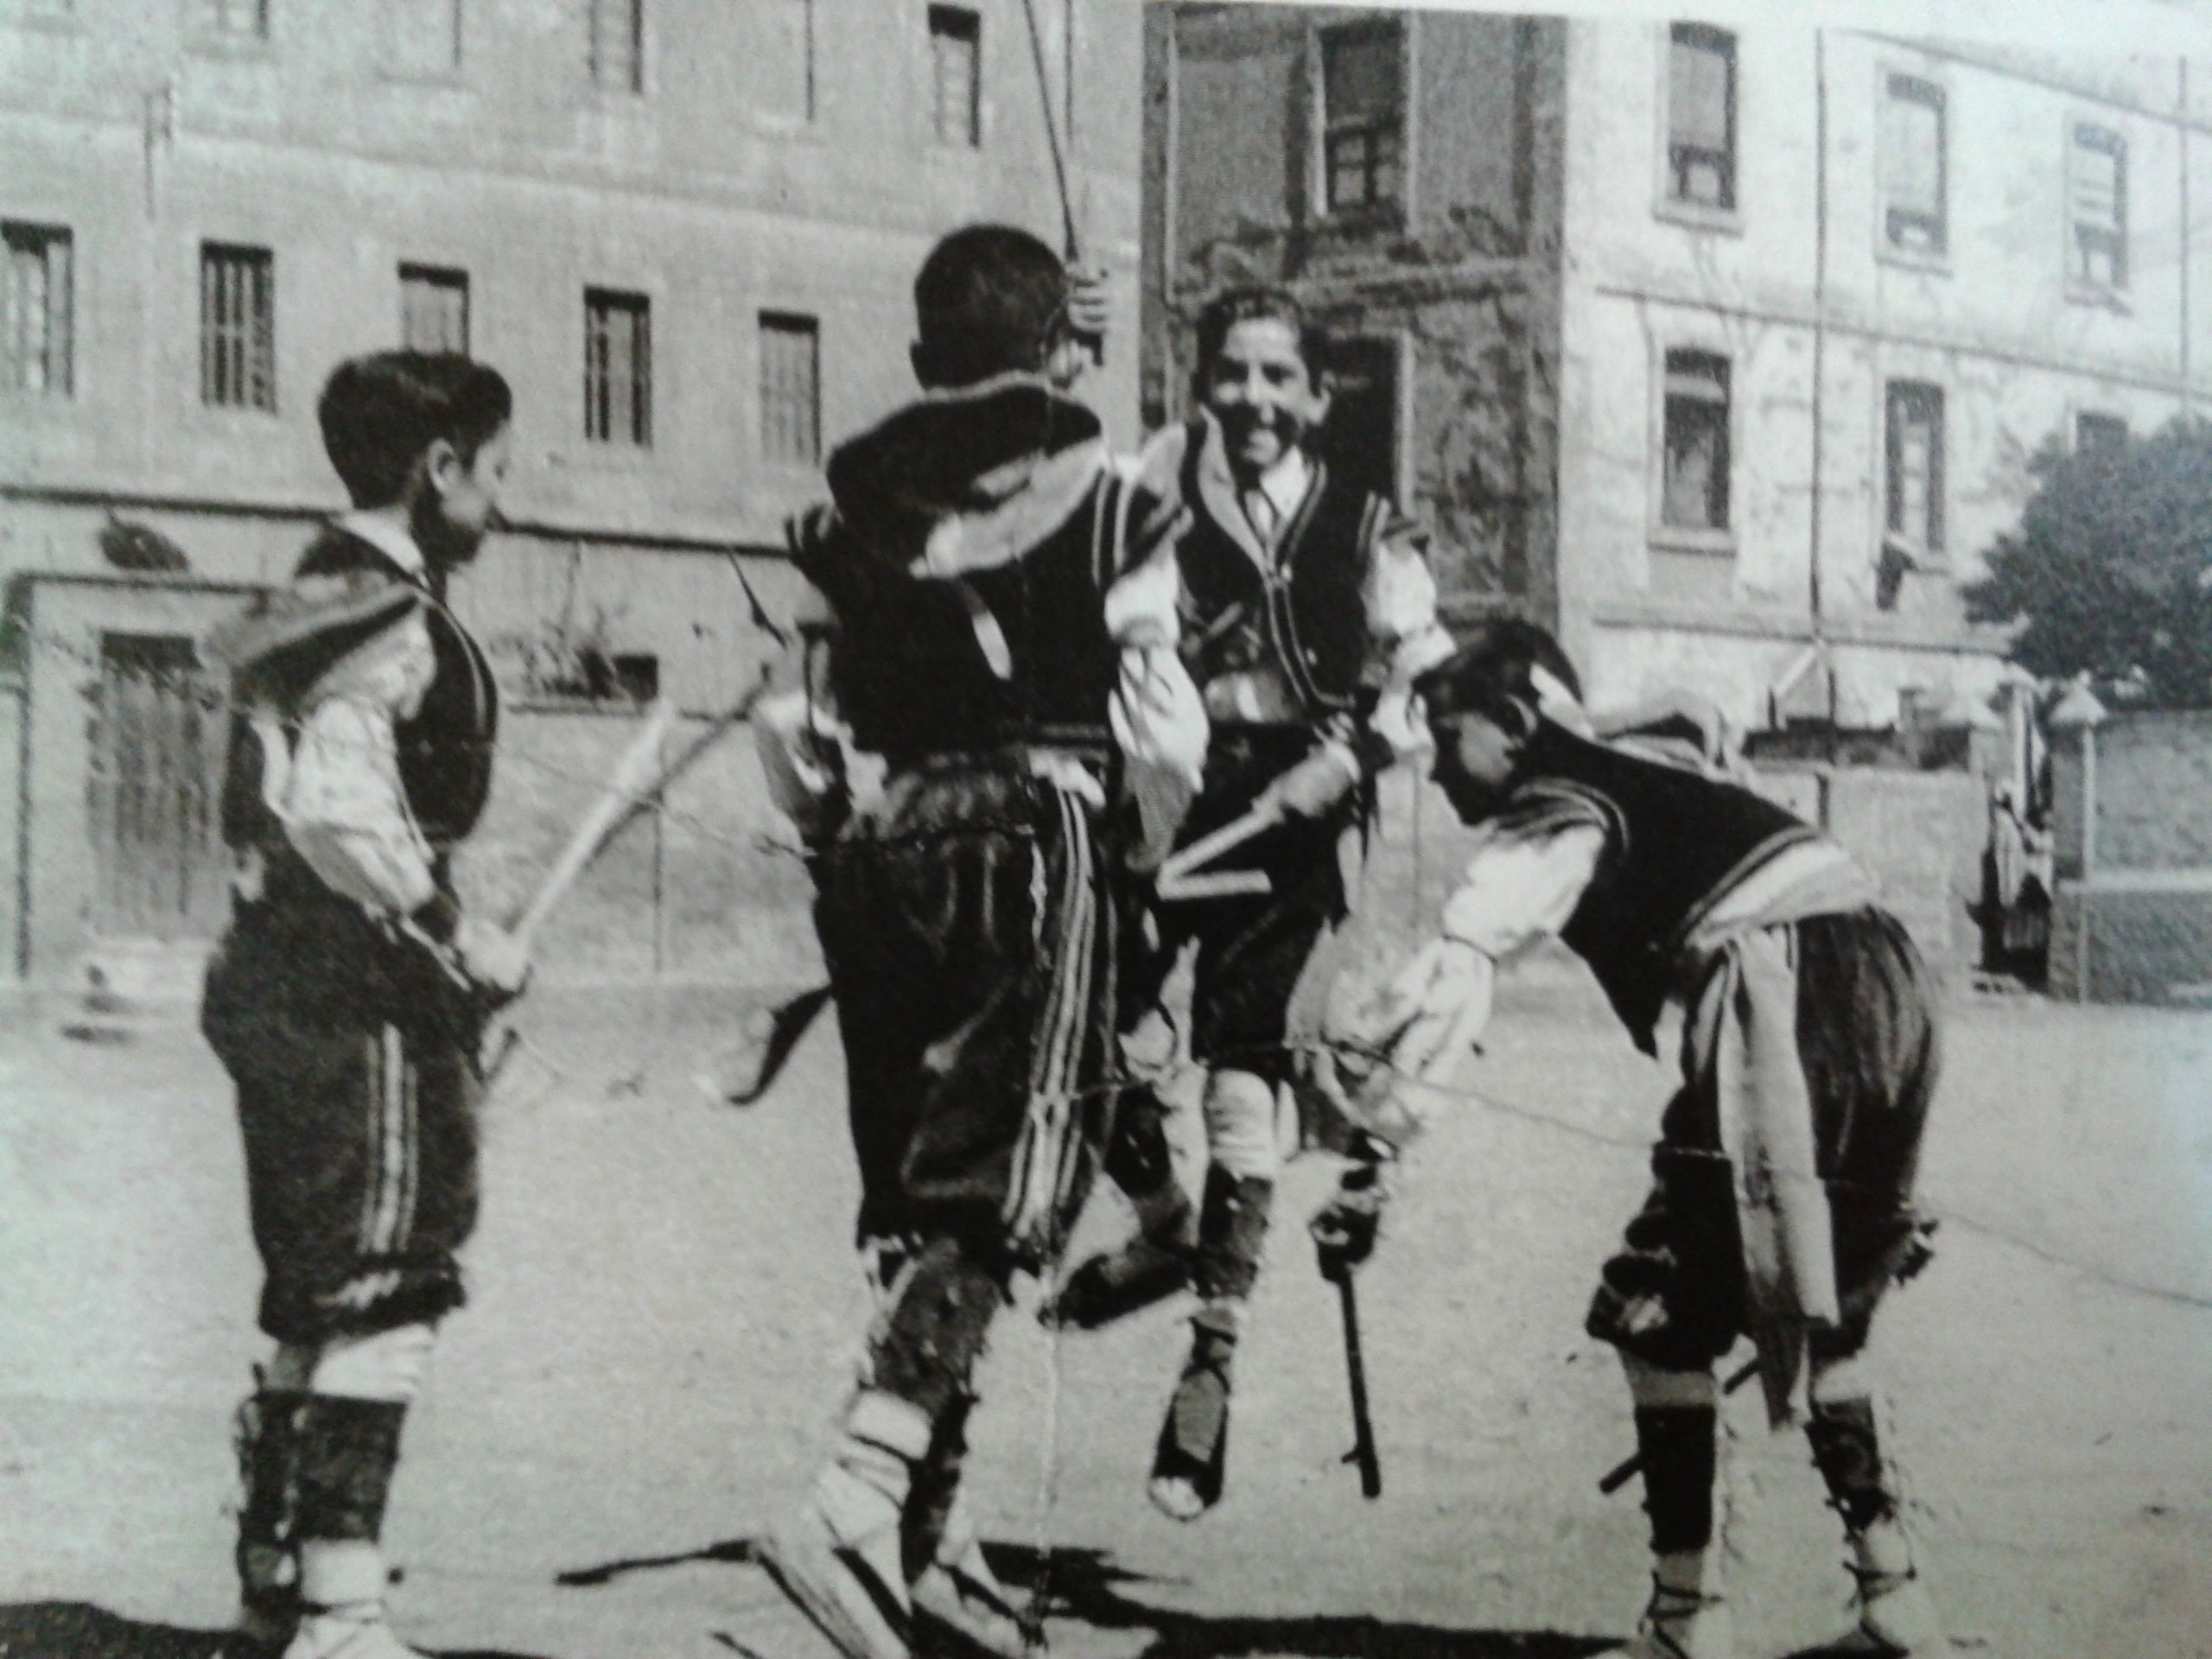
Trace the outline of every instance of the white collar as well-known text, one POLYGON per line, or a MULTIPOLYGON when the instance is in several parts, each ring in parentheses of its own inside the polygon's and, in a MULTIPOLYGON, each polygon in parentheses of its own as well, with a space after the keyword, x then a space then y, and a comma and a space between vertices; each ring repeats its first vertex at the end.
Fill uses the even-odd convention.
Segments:
POLYGON ((1277 524, 1286 523, 1300 505, 1313 482, 1313 465, 1303 448, 1294 445, 1262 474, 1249 493, 1262 496, 1274 512, 1277 524))
POLYGON ((342 514, 334 521, 335 527, 377 548, 410 576, 421 577, 427 573, 427 560, 415 540, 387 514, 358 510, 342 514))

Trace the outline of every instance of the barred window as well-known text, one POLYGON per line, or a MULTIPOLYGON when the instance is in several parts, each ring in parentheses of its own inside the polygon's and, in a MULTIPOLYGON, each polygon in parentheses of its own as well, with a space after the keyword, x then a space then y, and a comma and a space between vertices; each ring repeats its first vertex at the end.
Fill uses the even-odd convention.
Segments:
POLYGON ((450 75, 460 68, 462 57, 462 0, 385 0, 386 66, 397 74, 431 78, 450 75))
POLYGON ((1698 350, 1669 350, 1664 359, 1662 523, 1669 528, 1718 531, 1728 529, 1730 519, 1730 363, 1725 356, 1698 350))
POLYGON ((270 0, 196 0, 201 27, 206 33, 227 38, 259 41, 269 38, 270 0))
POLYGON ((1942 87, 1909 75, 1887 76, 1882 127, 1885 213, 1884 236, 1888 245, 1910 251, 1940 254, 1947 248, 1946 99, 1942 87))
POLYGON ((645 0, 588 0, 588 70, 593 85, 603 90, 635 94, 644 92, 643 14, 645 0))
POLYGON ((2069 276, 2078 283, 2101 289, 2123 289, 2127 282, 2126 208, 2126 143, 2121 135, 2089 124, 2075 124, 2069 145, 2069 193, 2071 228, 2069 276))
POLYGON ((1943 484, 1944 472, 1943 392, 1939 386, 1913 382, 1891 382, 1886 391, 1886 521, 1888 531, 1910 550, 1930 553, 1940 551, 1944 543, 1943 484))
POLYGON ((931 5, 928 15, 933 77, 934 131, 938 143, 973 149, 980 144, 980 49, 981 20, 977 13, 966 8, 931 5))
POLYGON ((820 460, 819 327, 816 319, 800 315, 763 313, 760 318, 760 437, 762 457, 771 462, 812 467, 820 460))
POLYGON ((1326 207, 1332 213, 1392 202, 1402 197, 1404 112, 1402 25, 1394 21, 1329 28, 1320 35, 1324 116, 1324 153, 1326 207))
POLYGON ((584 385, 586 437, 594 442, 644 448, 652 443, 650 300, 642 295, 594 289, 587 290, 584 385))
POLYGON ((1701 24, 1676 22, 1670 30, 1668 124, 1668 194, 1674 201, 1727 211, 1736 207, 1737 87, 1735 35, 1701 24))
POLYGON ((5 251, 4 292, 0 292, 0 391, 67 397, 73 391, 73 237, 67 228, 9 222, 0 226, 0 242, 5 251))
POLYGON ((2119 454, 2126 449, 2130 435, 2128 423, 2123 417, 2103 413, 2083 411, 2076 416, 2075 451, 2081 455, 2103 455, 2119 454))
POLYGON ((755 103, 760 113, 794 123, 810 122, 815 116, 814 0, 754 0, 760 23, 754 60, 755 103))
POLYGON ((274 411, 276 407, 274 341, 274 257, 269 250, 210 243, 203 245, 201 255, 201 397, 205 405, 274 411))
POLYGON ((401 344, 407 349, 435 353, 467 353, 469 349, 469 283, 465 271, 404 264, 398 268, 401 297, 401 344))

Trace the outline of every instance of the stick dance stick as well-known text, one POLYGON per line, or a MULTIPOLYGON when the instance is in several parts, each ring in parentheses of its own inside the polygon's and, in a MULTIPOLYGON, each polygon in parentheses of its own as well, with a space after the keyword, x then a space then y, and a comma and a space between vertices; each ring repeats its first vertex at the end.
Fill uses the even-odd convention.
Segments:
POLYGON ((1366 1378, 1360 1334, 1353 1272, 1347 1268, 1337 1279, 1356 1444, 1344 1460, 1357 1464, 1363 1497, 1372 1501, 1382 1492, 1382 1478, 1370 1411, 1366 1378))
POLYGON ((668 778, 661 772, 659 753, 676 712, 671 702, 658 700, 600 792, 526 904, 512 918, 505 930, 525 949, 556 906, 613 838, 613 834, 645 805, 668 778))
POLYGON ((1242 817, 1193 842, 1166 859, 1160 867, 1157 880, 1163 886, 1183 880, 1198 868, 1222 856, 1272 828, 1284 817, 1284 808, 1270 798, 1264 798, 1242 817))

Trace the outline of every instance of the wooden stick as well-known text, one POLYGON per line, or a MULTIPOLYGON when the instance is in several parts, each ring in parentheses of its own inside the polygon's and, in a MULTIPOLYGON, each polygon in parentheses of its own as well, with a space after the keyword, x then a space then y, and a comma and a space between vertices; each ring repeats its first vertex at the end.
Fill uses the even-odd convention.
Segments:
POLYGON ((1157 878, 1160 885, 1166 886, 1185 879, 1193 870, 1224 855, 1274 827, 1284 816, 1284 808, 1270 796, 1265 796, 1242 817, 1182 849, 1163 861, 1157 878))
POLYGON ((1357 1464, 1363 1496, 1370 1501, 1379 1497, 1382 1491, 1382 1478, 1370 1411, 1366 1378, 1358 1320, 1353 1272, 1348 1266, 1337 1278, 1355 1439, 1354 1446, 1344 1460, 1357 1464))
POLYGON ((1263 870, 1240 870, 1160 879, 1155 882, 1155 896, 1163 902, 1172 903, 1266 893, 1272 890, 1270 879, 1263 870))
POLYGON ((674 716, 674 704, 664 699, 656 702, 607 780, 530 899, 506 927, 524 950, 558 902, 611 841, 615 832, 642 809, 666 780, 660 766, 660 750, 674 716))

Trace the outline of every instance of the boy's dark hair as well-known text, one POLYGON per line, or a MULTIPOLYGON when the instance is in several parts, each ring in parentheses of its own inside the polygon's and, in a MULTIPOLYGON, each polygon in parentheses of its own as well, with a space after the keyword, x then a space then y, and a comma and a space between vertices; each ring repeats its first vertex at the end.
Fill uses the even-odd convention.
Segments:
POLYGON ((507 383, 497 371, 463 354, 395 351, 346 359, 332 372, 318 402, 318 416, 326 450, 357 509, 383 508, 401 499, 417 462, 433 441, 446 439, 465 463, 473 461, 477 452, 512 416, 512 397, 507 383))
POLYGON ((1016 227, 988 224, 966 226, 945 235, 926 257, 913 284, 919 350, 929 365, 929 378, 949 387, 969 385, 1006 372, 1035 372, 1043 369, 1066 319, 1067 276, 1061 259, 1039 238, 1016 227))
POLYGON ((1522 719, 1532 720, 1544 701, 1532 677, 1539 668, 1580 700, 1583 693, 1578 673, 1554 637, 1545 628, 1516 618, 1497 618, 1478 622, 1471 636, 1446 661, 1416 678, 1414 688, 1432 719, 1469 712, 1494 718, 1515 710, 1522 719))
POLYGON ((1265 320, 1282 322, 1292 330, 1310 377, 1318 385, 1329 369, 1329 340, 1324 330, 1312 320, 1299 300, 1286 289, 1265 284, 1231 288, 1213 297, 1201 311, 1196 324, 1196 363, 1192 379, 1201 398, 1211 365, 1222 349, 1231 329, 1241 322, 1265 320))

